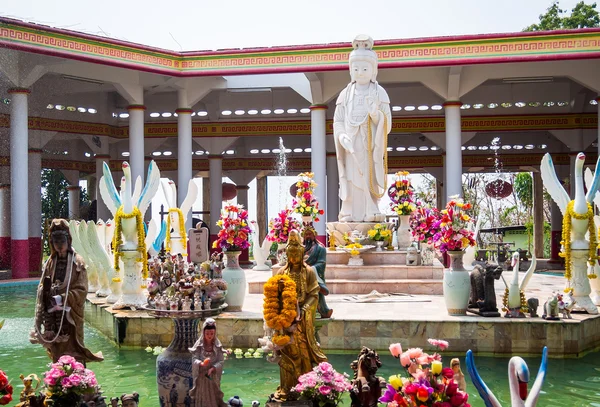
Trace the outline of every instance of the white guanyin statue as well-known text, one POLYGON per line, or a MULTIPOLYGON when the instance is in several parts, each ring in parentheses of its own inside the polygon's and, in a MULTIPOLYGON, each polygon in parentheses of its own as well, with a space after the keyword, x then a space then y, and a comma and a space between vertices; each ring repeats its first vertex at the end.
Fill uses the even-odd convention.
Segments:
POLYGON ((340 222, 379 222, 385 220, 385 215, 381 213, 378 206, 379 200, 387 191, 387 139, 392 123, 389 97, 385 90, 376 82, 378 62, 377 54, 373 49, 373 39, 365 35, 358 35, 353 42, 354 50, 350 53, 349 62, 351 81, 338 97, 334 117, 334 136, 340 183, 339 195, 342 202, 339 218, 340 222))

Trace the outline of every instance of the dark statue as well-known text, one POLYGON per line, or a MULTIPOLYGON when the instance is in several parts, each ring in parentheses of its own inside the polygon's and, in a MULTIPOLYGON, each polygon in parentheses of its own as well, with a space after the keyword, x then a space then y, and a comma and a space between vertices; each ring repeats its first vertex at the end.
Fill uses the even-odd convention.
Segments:
POLYGON ((382 389, 386 387, 386 381, 381 377, 376 376, 377 371, 382 365, 377 352, 366 347, 363 347, 358 356, 358 359, 352 362, 350 366, 354 371, 354 377, 351 382, 353 387, 350 392, 351 402, 351 407, 376 407, 378 404, 378 400, 382 395, 382 389))
POLYGON ((501 266, 494 264, 490 264, 486 263, 485 265, 476 264, 470 276, 471 284, 471 291, 469 303, 469 311, 485 317, 498 317, 501 315, 498 311, 495 291, 494 286, 495 280, 499 280, 503 270, 501 266))
POLYGON ((539 317, 538 313, 537 315, 537 311, 539 304, 539 300, 536 298, 529 298, 527 301, 530 317, 539 317))

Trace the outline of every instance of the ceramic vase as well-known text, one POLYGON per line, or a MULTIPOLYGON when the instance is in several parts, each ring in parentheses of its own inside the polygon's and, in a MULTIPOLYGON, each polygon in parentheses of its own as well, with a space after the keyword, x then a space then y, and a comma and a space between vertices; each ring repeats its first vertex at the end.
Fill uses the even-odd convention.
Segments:
POLYGON ((227 282, 228 288, 225 302, 228 304, 226 311, 238 312, 242 310, 247 289, 247 283, 244 270, 239 265, 239 261, 240 251, 225 251, 226 262, 222 274, 223 279, 227 282))
POLYGON ((397 231, 397 243, 399 251, 406 251, 408 247, 412 245, 412 237, 409 225, 409 221, 410 215, 399 215, 398 217, 399 225, 397 231))
POLYGON ((167 349, 157 357, 156 364, 156 371, 158 391, 161 406, 182 405, 188 392, 193 387, 192 364, 192 357, 189 349, 198 340, 198 329, 199 319, 172 318, 175 326, 175 331, 173 339, 167 349), (172 404, 175 399, 177 404, 172 404))
POLYGON ((435 256, 435 250, 432 243, 421 243, 421 265, 424 266, 432 266, 435 256))
POLYGON ((587 260, 589 255, 588 250, 571 250, 572 262, 572 276, 570 284, 571 288, 573 288, 573 298, 576 302, 576 303, 572 310, 580 311, 584 311, 590 314, 598 314, 598 308, 593 302, 591 297, 592 291, 590 280, 587 276, 588 272, 588 265, 587 260))
POLYGON ((450 268, 444 269, 443 284, 443 293, 446 307, 449 315, 454 316, 466 315, 466 311, 468 303, 470 290, 470 279, 469 272, 464 269, 463 261, 464 251, 447 251, 450 258, 450 268))

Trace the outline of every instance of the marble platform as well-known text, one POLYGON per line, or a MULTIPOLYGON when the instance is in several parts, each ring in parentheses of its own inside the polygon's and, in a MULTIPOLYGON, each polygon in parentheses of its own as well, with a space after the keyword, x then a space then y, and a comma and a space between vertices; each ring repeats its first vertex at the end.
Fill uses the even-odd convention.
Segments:
MULTIPOLYGON (((371 251, 361 254, 365 264, 361 266, 348 266, 349 254, 340 250, 331 251, 327 248, 327 263, 325 275, 328 288, 331 294, 367 294, 374 290, 383 293, 401 292, 405 293, 423 295, 423 294, 442 295, 443 266, 438 260, 434 260, 434 266, 406 266, 406 252, 396 250, 377 252, 371 251)), ((266 280, 254 281, 249 284, 249 293, 254 294, 261 294, 266 280)), ((274 267, 274 273, 278 267, 274 267)))
MULTIPOLYGON (((469 349, 481 355, 539 355, 544 345, 548 345, 550 357, 580 357, 591 351, 600 349, 600 315, 574 314, 572 320, 546 321, 540 318, 513 319, 499 318, 486 318, 474 315, 455 317, 447 315, 442 295, 392 295, 394 302, 378 302, 372 303, 351 301, 352 295, 328 295, 327 302, 334 311, 331 322, 320 330, 321 345, 326 352, 357 352, 363 345, 372 347, 381 352, 386 352, 390 343, 401 342, 403 347, 427 347, 427 338, 438 338, 450 341, 449 352, 463 354, 469 349)), ((85 320, 121 347, 168 346, 173 334, 172 322, 167 319, 157 319, 142 311, 113 310, 100 299, 90 295, 86 304, 85 320)), ((220 341, 228 348, 258 347, 257 339, 263 335, 262 307, 264 297, 259 294, 247 294, 243 312, 222 314, 217 317, 220 341)), ((551 293, 564 287, 564 277, 536 273, 531 280, 526 295, 538 297, 542 303, 551 293)), ((265 279, 272 272, 245 271, 249 282, 265 279)), ((499 302, 505 287, 498 283, 495 288, 499 302)), ((512 273, 507 270, 505 278, 510 282, 512 273)))

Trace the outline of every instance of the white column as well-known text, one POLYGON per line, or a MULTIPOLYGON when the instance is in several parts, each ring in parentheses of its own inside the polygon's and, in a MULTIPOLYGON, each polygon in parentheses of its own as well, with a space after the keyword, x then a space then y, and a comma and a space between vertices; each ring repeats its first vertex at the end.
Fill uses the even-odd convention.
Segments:
POLYGON ((210 188, 210 231, 218 231, 216 223, 219 219, 222 207, 222 162, 223 158, 222 155, 209 155, 209 166, 210 188))
POLYGON ((336 154, 334 153, 327 153, 326 162, 327 186, 327 199, 326 218, 323 219, 323 222, 337 222, 338 218, 340 205, 339 198, 339 178, 336 154))
MULTIPOLYGON (((109 165, 110 155, 106 154, 107 155, 96 155, 95 158, 96 172, 95 170, 97 180, 96 185, 97 207, 97 219, 100 220, 101 219, 105 222, 112 217, 112 216, 101 195, 99 190, 100 184, 100 180, 103 175, 103 165, 105 161, 109 165)), ((117 186, 121 184, 119 183, 117 186)))
POLYGON ((320 208, 325 211, 325 215, 321 217, 321 221, 314 223, 316 231, 319 236, 325 236, 325 221, 327 217, 326 172, 326 105, 313 105, 310 107, 311 113, 311 170, 314 174, 314 180, 318 186, 315 189, 314 194, 319 203, 320 208))
POLYGON ((462 196, 462 154, 461 147, 462 143, 461 136, 461 117, 460 108, 463 104, 458 101, 449 101, 444 104, 445 112, 446 142, 446 159, 445 164, 446 180, 445 187, 447 195, 444 200, 449 196, 457 195, 462 196))
POLYGON ((144 159, 145 155, 144 146, 144 116, 145 106, 141 105, 128 105, 129 117, 129 151, 130 155, 129 162, 131 169, 132 179, 132 183, 134 186, 138 176, 140 176, 143 184, 145 178, 144 169, 144 159))
POLYGON ((42 252, 42 218, 41 214, 42 210, 41 197, 41 169, 42 171, 41 158, 42 150, 37 148, 31 148, 28 150, 29 184, 28 194, 29 204, 29 219, 28 221, 30 254, 29 263, 29 269, 33 272, 41 270, 42 252))
POLYGON ((68 193, 68 214, 70 219, 79 219, 80 215, 79 216, 80 187, 78 186, 72 185, 67 187, 68 193))
POLYGON ((241 205, 246 209, 248 208, 248 194, 249 186, 247 185, 236 185, 237 197, 237 203, 241 205))
POLYGON ((29 274, 29 243, 28 239, 29 231, 28 163, 28 89, 9 89, 11 101, 10 108, 10 157, 11 179, 11 266, 13 278, 26 278, 29 274))
POLYGON ((10 184, 0 184, 0 269, 6 270, 11 268, 11 219, 10 190, 10 184))
MULTIPOLYGON (((177 185, 178 199, 178 205, 181 206, 188 192, 188 184, 192 177, 192 120, 191 116, 192 110, 188 108, 178 108, 176 111, 178 115, 178 181, 177 185)), ((187 227, 191 227, 192 223, 192 214, 190 210, 186 223, 187 227)))

